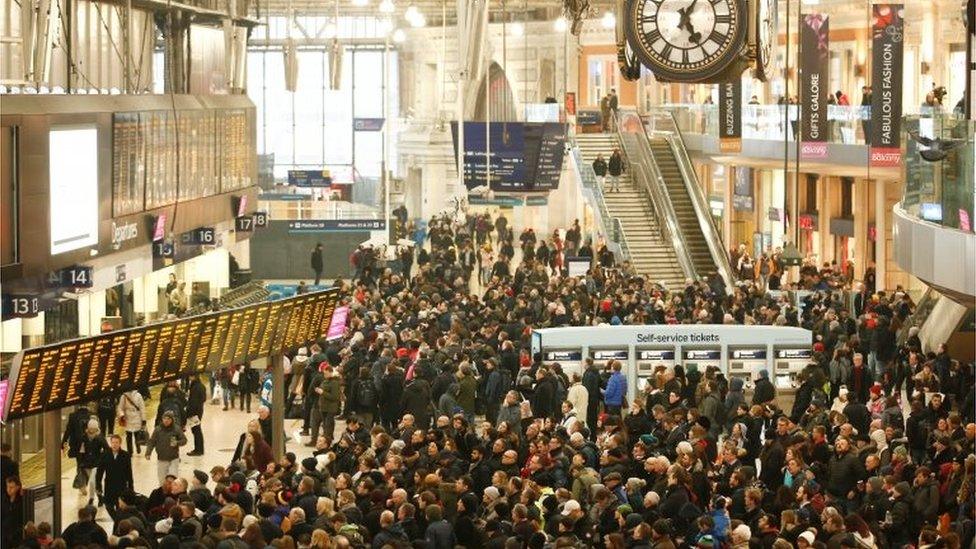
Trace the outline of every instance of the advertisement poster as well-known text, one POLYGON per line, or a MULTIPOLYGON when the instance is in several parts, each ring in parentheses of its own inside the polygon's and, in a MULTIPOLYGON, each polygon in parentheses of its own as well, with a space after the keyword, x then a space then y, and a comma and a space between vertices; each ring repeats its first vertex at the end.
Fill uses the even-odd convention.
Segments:
POLYGON ((349 307, 347 306, 341 306, 335 308, 328 330, 326 338, 327 340, 331 340, 339 338, 345 334, 346 326, 346 320, 348 315, 349 307))
POLYGON ((825 159, 829 153, 827 143, 829 131, 827 119, 829 90, 828 70, 829 64, 829 20, 827 14, 803 14, 800 29, 800 91, 799 100, 801 107, 801 159, 825 159))
POLYGON ((564 101, 565 107, 565 111, 567 115, 576 115, 576 92, 566 92, 564 101))
POLYGON ((739 153, 742 149, 742 89, 741 80, 737 78, 731 82, 724 82, 719 84, 719 121, 720 153, 739 153))
POLYGON ((754 207, 753 187, 752 176, 752 168, 740 166, 735 168, 735 173, 733 193, 733 209, 736 211, 753 211, 754 207))
POLYGON ((900 136, 902 112, 903 46, 904 31, 903 4, 874 4, 872 8, 872 86, 871 119, 865 130, 866 138, 870 144, 870 166, 875 167, 892 167, 899 166, 901 162, 900 136))

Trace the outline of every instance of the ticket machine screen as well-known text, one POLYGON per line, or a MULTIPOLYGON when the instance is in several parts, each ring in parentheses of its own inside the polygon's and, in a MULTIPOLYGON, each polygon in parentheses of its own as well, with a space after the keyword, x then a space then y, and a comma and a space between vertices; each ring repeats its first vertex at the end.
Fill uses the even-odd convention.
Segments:
POLYGON ((543 360, 545 364, 559 363, 564 373, 569 376, 575 373, 582 375, 583 368, 582 363, 583 354, 581 350, 577 349, 573 350, 550 350, 543 352, 543 360))
POLYGON ((731 349, 729 352, 730 357, 728 374, 729 378, 740 378, 744 381, 746 389, 752 386, 752 381, 758 371, 766 367, 767 351, 763 348, 744 348, 742 349, 731 349))
POLYGON ((695 350, 683 350, 683 364, 686 368, 693 363, 697 366, 699 372, 704 372, 709 366, 719 367, 721 363, 721 351, 718 349, 699 349, 695 350))
POLYGON ((592 351, 592 357, 596 362, 612 360, 625 361, 629 359, 629 351, 625 349, 623 350, 596 350, 592 351))
POLYGON ((672 349, 654 349, 650 350, 637 350, 637 365, 638 389, 643 391, 647 382, 653 375, 656 368, 660 366, 664 366, 669 369, 673 369, 675 362, 675 351, 672 349))
POLYGON ((811 360, 813 356, 813 351, 809 348, 794 348, 792 349, 779 349, 776 351, 775 372, 775 384, 778 389, 794 389, 797 385, 797 376, 811 360))

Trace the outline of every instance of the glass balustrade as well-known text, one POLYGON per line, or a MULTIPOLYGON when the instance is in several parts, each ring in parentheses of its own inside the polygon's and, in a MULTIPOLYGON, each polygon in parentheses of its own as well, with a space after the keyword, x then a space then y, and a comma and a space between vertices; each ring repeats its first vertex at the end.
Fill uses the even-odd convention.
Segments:
POLYGON ((904 165, 905 185, 901 207, 907 213, 920 219, 950 228, 972 233, 975 197, 974 188, 974 133, 976 122, 959 118, 952 115, 922 115, 905 116, 902 126, 904 149, 904 165))

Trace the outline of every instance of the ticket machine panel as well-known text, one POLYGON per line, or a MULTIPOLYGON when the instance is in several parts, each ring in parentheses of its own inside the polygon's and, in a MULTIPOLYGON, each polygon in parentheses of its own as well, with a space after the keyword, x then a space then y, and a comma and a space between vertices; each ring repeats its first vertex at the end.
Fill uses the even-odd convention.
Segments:
POLYGON ((810 362, 813 356, 813 352, 811 348, 780 348, 775 351, 774 377, 773 381, 777 388, 786 390, 795 389, 798 385, 797 376, 810 362))
POLYGON ((645 349, 637 351, 637 366, 638 390, 643 391, 647 383, 654 375, 655 370, 660 366, 673 370, 675 363, 675 358, 676 354, 674 349, 645 349))
POLYGON ((582 362, 583 354, 581 349, 569 349, 565 350, 545 350, 543 353, 543 362, 546 364, 559 363, 564 373, 570 377, 575 373, 582 375, 583 366, 582 362))
POLYGON ((687 369, 689 365, 695 364, 699 372, 704 373, 709 366, 717 368, 721 371, 721 350, 717 348, 707 348, 705 349, 684 349, 682 353, 683 360, 682 364, 687 369))
POLYGON ((616 360, 622 362, 626 362, 629 358, 629 351, 626 349, 595 349, 591 351, 591 358, 597 363, 604 363, 610 360, 616 360))
POLYGON ((767 367, 767 349, 753 347, 751 348, 729 348, 729 368, 727 374, 728 379, 739 378, 743 380, 745 389, 751 388, 756 377, 759 371, 767 367))

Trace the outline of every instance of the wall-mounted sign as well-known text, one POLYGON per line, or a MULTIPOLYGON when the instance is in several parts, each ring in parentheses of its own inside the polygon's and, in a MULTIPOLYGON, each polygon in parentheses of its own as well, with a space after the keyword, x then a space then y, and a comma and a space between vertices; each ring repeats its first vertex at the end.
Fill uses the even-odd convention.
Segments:
POLYGON ((592 358, 595 360, 627 360, 629 356, 629 350, 616 350, 595 350, 591 352, 592 358))
POLYGON ((258 211, 253 214, 254 224, 255 228, 264 228, 268 226, 269 218, 268 213, 263 211, 258 211))
POLYGON ((742 146, 742 88, 741 79, 737 78, 732 81, 718 84, 719 92, 719 125, 720 153, 736 153, 741 152, 742 146))
POLYGON ((638 360, 649 361, 657 361, 674 360, 675 356, 675 350, 640 350, 637 352, 638 360))
POLYGON ((202 245, 217 245, 216 230, 212 227, 202 227, 182 234, 181 239, 181 244, 202 245))
POLYGON ((93 268, 89 266, 72 266, 58 271, 58 276, 61 287, 76 288, 91 288, 93 285, 93 268))
POLYGON ((40 296, 35 295, 19 294, 4 294, 2 306, 4 319, 15 318, 28 318, 35 317, 43 310, 40 296))
POLYGON ((602 117, 600 111, 596 110, 579 110, 577 116, 577 124, 582 125, 600 125, 602 122, 602 117))
POLYGON ((721 356, 721 350, 684 350, 684 360, 719 360, 721 356))
POLYGON ((175 253, 175 247, 172 241, 162 241, 158 242, 155 242, 152 247, 154 258, 173 258, 175 253))
POLYGON ((118 250, 127 242, 138 238, 139 234, 138 224, 134 222, 120 222, 112 221, 112 245, 113 249, 118 250))
POLYGON ((353 129, 356 131, 366 131, 377 132, 382 130, 385 120, 384 118, 353 118, 353 129))
POLYGON ((240 217, 235 218, 235 230, 238 232, 253 232, 255 225, 253 217, 249 215, 239 216, 240 217))
POLYGON ((288 184, 297 187, 329 187, 332 183, 332 178, 329 170, 288 170, 288 184))
POLYGON ((359 220, 352 219, 348 220, 318 220, 290 221, 288 224, 288 233, 311 233, 334 232, 367 231, 374 231, 385 230, 386 224, 384 220, 380 219, 361 219, 359 220))
POLYGON ((780 349, 776 351, 776 357, 779 359, 808 359, 812 358, 812 349, 780 349))
POLYGON ((579 350, 566 350, 564 351, 549 351, 544 354, 544 360, 547 362, 577 362, 582 360, 582 352, 579 350))
POLYGON ((731 358, 734 359, 747 360, 751 359, 756 360, 760 359, 765 360, 767 356, 767 351, 764 349, 738 349, 731 351, 731 358))

